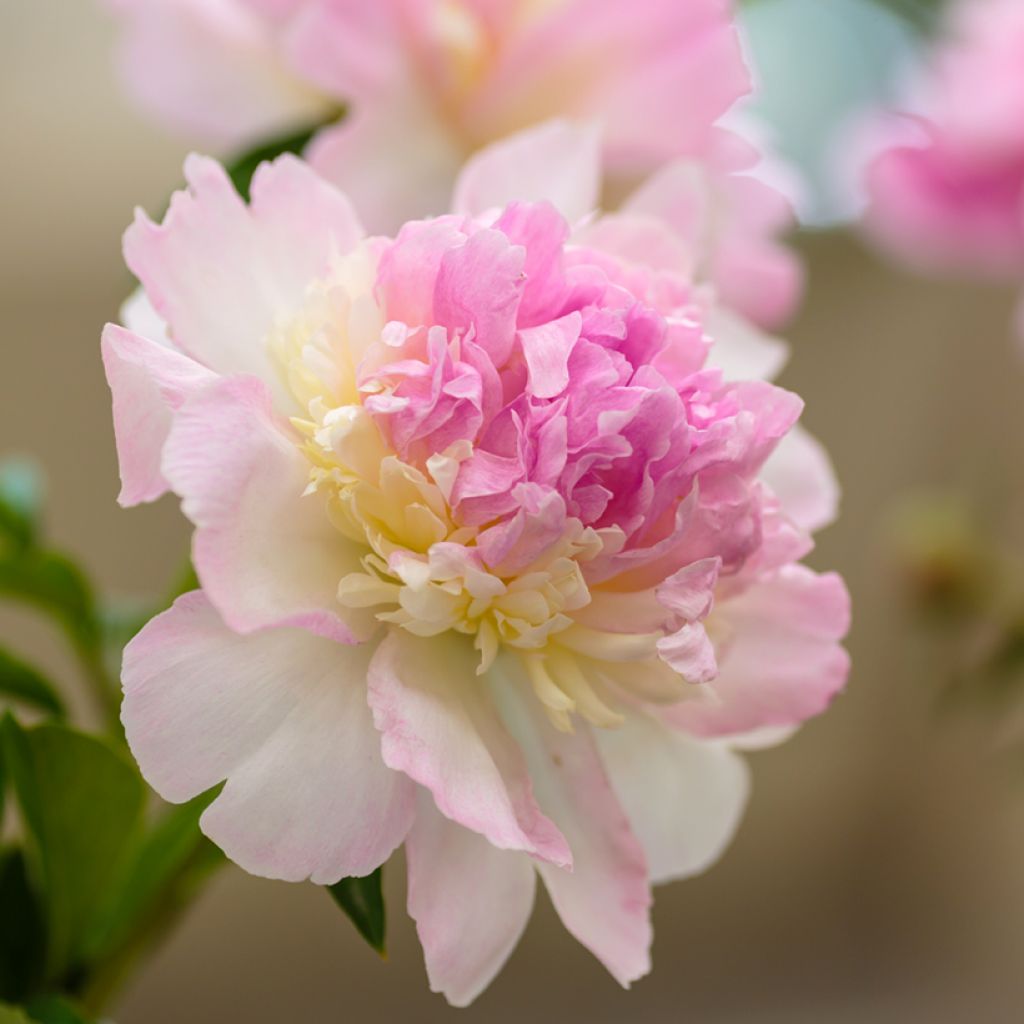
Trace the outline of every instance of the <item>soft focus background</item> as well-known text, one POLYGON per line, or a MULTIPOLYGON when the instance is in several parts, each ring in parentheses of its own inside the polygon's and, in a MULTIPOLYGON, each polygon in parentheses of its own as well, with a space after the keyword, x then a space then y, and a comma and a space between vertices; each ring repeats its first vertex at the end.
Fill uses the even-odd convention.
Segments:
MULTIPOLYGON (((697 1022, 710 1024, 1019 1021, 1024 994, 1024 759, 999 745, 984 716, 942 717, 935 700, 949 669, 905 606, 892 556, 892 516, 908 493, 970 488, 986 526, 1019 544, 1024 510, 1024 431, 1020 430, 1024 368, 1007 332, 1012 296, 995 289, 913 280, 881 264, 850 236, 833 230, 800 241, 810 269, 809 301, 790 332, 795 356, 783 380, 808 398, 806 421, 833 453, 846 494, 841 522, 823 535, 814 562, 843 572, 854 594, 853 675, 847 694, 786 747, 754 756, 755 786, 751 809, 730 852, 708 875, 658 892, 654 973, 627 996, 562 929, 543 899, 511 964, 470 1011, 455 1011, 429 992, 412 926, 405 914, 401 867, 390 867, 390 960, 380 963, 321 891, 223 872, 172 940, 138 976, 115 1014, 118 1024, 396 1020, 697 1022)), ((119 237, 137 202, 156 212, 178 181, 183 149, 127 107, 111 69, 112 28, 92 0, 1 0, 0 5, 0 325, 0 454, 28 453, 42 464, 50 480, 50 529, 56 541, 81 559, 110 593, 146 596, 165 590, 185 560, 187 535, 173 502, 128 512, 117 509, 115 456, 97 339, 131 285, 119 254, 119 237)), ((832 163, 822 139, 841 115, 878 90, 907 33, 894 22, 866 18, 864 0, 760 0, 752 9, 753 46, 765 69, 765 106, 780 125, 787 149, 821 181, 832 163)), ((18 636, 20 649, 68 677, 60 642, 33 619, 0 609, 0 633, 18 636)), ((836 203, 820 188, 811 199, 820 219, 834 219, 836 203)))

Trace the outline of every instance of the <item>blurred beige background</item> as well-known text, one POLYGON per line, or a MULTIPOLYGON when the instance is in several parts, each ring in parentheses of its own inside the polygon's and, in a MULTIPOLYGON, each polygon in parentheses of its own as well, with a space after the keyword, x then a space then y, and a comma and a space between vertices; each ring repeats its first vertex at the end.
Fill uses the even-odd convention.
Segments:
MULTIPOLYGON (((454 1011, 428 992, 415 936, 403 908, 402 869, 390 869, 391 960, 378 962, 321 891, 224 873, 172 940, 137 977, 115 1013, 119 1024, 423 1021, 699 1022, 703 1024, 1018 1021, 1024 1005, 1024 766, 997 752, 980 724, 937 719, 933 701, 943 672, 903 610, 886 556, 887 522, 895 498, 923 486, 973 487, 991 524, 1008 532, 1021 522, 1024 370, 1006 333, 1011 296, 962 285, 931 285, 889 272, 847 238, 822 235, 804 242, 811 278, 807 309, 790 333, 795 355, 784 381, 808 398, 807 422, 831 448, 846 490, 842 522, 823 536, 814 562, 843 571, 855 596, 854 675, 847 694, 784 749, 756 755, 753 805, 730 852, 708 875, 658 892, 654 974, 625 994, 559 926, 543 900, 507 970, 470 1011, 454 1011)), ((50 531, 113 593, 150 594, 163 590, 184 559, 187 537, 172 501, 126 513, 115 506, 116 468, 97 338, 129 287, 118 243, 136 202, 156 211, 179 178, 183 147, 151 127, 125 103, 111 70, 111 28, 93 0, 0 0, 0 345, 0 450, 34 455, 50 474, 50 531)), ((0 631, 17 630, 21 646, 60 671, 67 668, 55 638, 26 616, 3 612, 0 631)))

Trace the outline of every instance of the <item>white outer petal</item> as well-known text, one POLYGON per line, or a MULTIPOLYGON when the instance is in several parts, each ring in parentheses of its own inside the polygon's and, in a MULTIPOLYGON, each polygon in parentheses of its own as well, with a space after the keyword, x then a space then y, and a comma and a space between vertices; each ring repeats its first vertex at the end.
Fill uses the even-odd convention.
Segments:
POLYGON ((422 793, 414 825, 405 842, 408 868, 408 906, 423 947, 431 990, 443 993, 450 1004, 459 1007, 468 1006, 494 979, 519 941, 532 912, 536 881, 533 861, 525 854, 497 849, 483 837, 445 818, 422 793))
POLYGON ((749 793, 749 773, 745 760, 730 750, 724 743, 697 739, 671 730, 636 712, 618 729, 597 731, 598 746, 612 782, 646 854, 652 883, 657 884, 692 876, 705 870, 719 858, 739 826, 749 793))
POLYGON ((266 877, 332 883, 344 876, 370 873, 402 842, 413 817, 413 788, 406 778, 385 768, 365 695, 365 678, 371 647, 342 645, 293 629, 271 630, 243 636, 231 632, 202 593, 193 591, 147 625, 125 650, 123 673, 125 696, 122 712, 128 742, 146 778, 164 798, 182 803, 226 778, 225 788, 200 819, 204 832, 244 869, 266 877))

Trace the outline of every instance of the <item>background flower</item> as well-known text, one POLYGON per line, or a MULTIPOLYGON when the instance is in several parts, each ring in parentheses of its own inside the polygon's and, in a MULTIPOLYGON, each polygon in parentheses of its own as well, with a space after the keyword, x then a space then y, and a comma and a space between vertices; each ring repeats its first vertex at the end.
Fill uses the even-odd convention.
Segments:
POLYGON ((927 67, 916 84, 911 114, 873 129, 881 152, 868 170, 869 203, 865 223, 871 238, 892 254, 919 270, 952 272, 1017 282, 1024 274, 1024 134, 1021 117, 1024 106, 1024 8, 1013 0, 963 0, 951 8, 943 38, 935 47, 927 67))
POLYGON ((111 0, 123 25, 121 62, 130 90, 143 104, 192 137, 228 146, 267 141, 307 126, 316 130, 305 152, 312 165, 351 197, 369 231, 393 232, 407 219, 444 212, 456 174, 466 158, 491 142, 554 117, 592 118, 601 123, 607 202, 613 203, 669 161, 680 160, 686 169, 673 177, 678 203, 688 205, 686 233, 700 232, 714 239, 701 269, 738 311, 770 327, 792 315, 803 283, 798 263, 776 239, 793 225, 789 201, 758 176, 762 157, 752 143, 715 125, 751 87, 728 0, 641 0, 640 7, 611 0, 481 3, 474 0, 391 1, 369 4, 337 0, 216 0, 111 0))

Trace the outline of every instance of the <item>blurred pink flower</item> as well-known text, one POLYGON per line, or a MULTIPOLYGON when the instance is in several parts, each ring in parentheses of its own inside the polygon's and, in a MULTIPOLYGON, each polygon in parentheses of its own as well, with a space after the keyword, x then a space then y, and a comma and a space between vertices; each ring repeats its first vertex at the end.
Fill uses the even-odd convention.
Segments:
POLYGON ((178 802, 228 780, 201 820, 204 831, 249 872, 322 884, 370 872, 406 843, 409 895, 433 988, 463 1006, 499 971, 529 919, 538 874, 565 926, 624 986, 649 971, 651 885, 703 871, 731 839, 747 799, 747 768, 734 749, 776 741, 826 706, 847 679, 848 597, 841 581, 797 564, 835 510, 835 483, 821 447, 793 430, 801 400, 761 379, 732 380, 716 362, 771 374, 782 353, 693 283, 691 241, 645 205, 599 217, 600 141, 592 127, 555 122, 481 152, 458 178, 453 213, 404 225, 394 238, 366 237, 347 198, 294 158, 285 157, 258 170, 247 208, 215 161, 193 157, 162 226, 140 215, 125 237, 126 261, 145 287, 123 327, 107 326, 102 347, 112 398, 125 505, 175 491, 195 528, 193 558, 202 585, 141 631, 125 652, 123 723, 144 775, 164 797, 178 802))
POLYGON ((919 84, 919 111, 875 129, 885 142, 869 169, 867 183, 870 203, 866 215, 867 230, 880 245, 915 268, 929 272, 951 271, 1019 281, 1024 277, 1024 5, 1017 0, 962 0, 951 9, 946 33, 919 84))
POLYGON ((691 205, 689 232, 713 233, 717 242, 704 269, 734 308, 770 328, 791 315, 801 294, 800 265, 775 239, 793 225, 787 201, 749 173, 760 157, 753 147, 716 127, 716 123, 750 87, 728 0, 636 0, 395 0, 109 0, 123 23, 120 62, 130 89, 149 110, 198 139, 231 146, 262 141, 313 124, 322 124, 305 153, 312 166, 351 197, 370 231, 394 232, 405 220, 444 212, 455 176, 467 157, 492 142, 552 118, 594 119, 602 124, 606 199, 616 200, 670 161, 685 160, 687 170, 662 184, 683 184, 682 202, 691 205))

